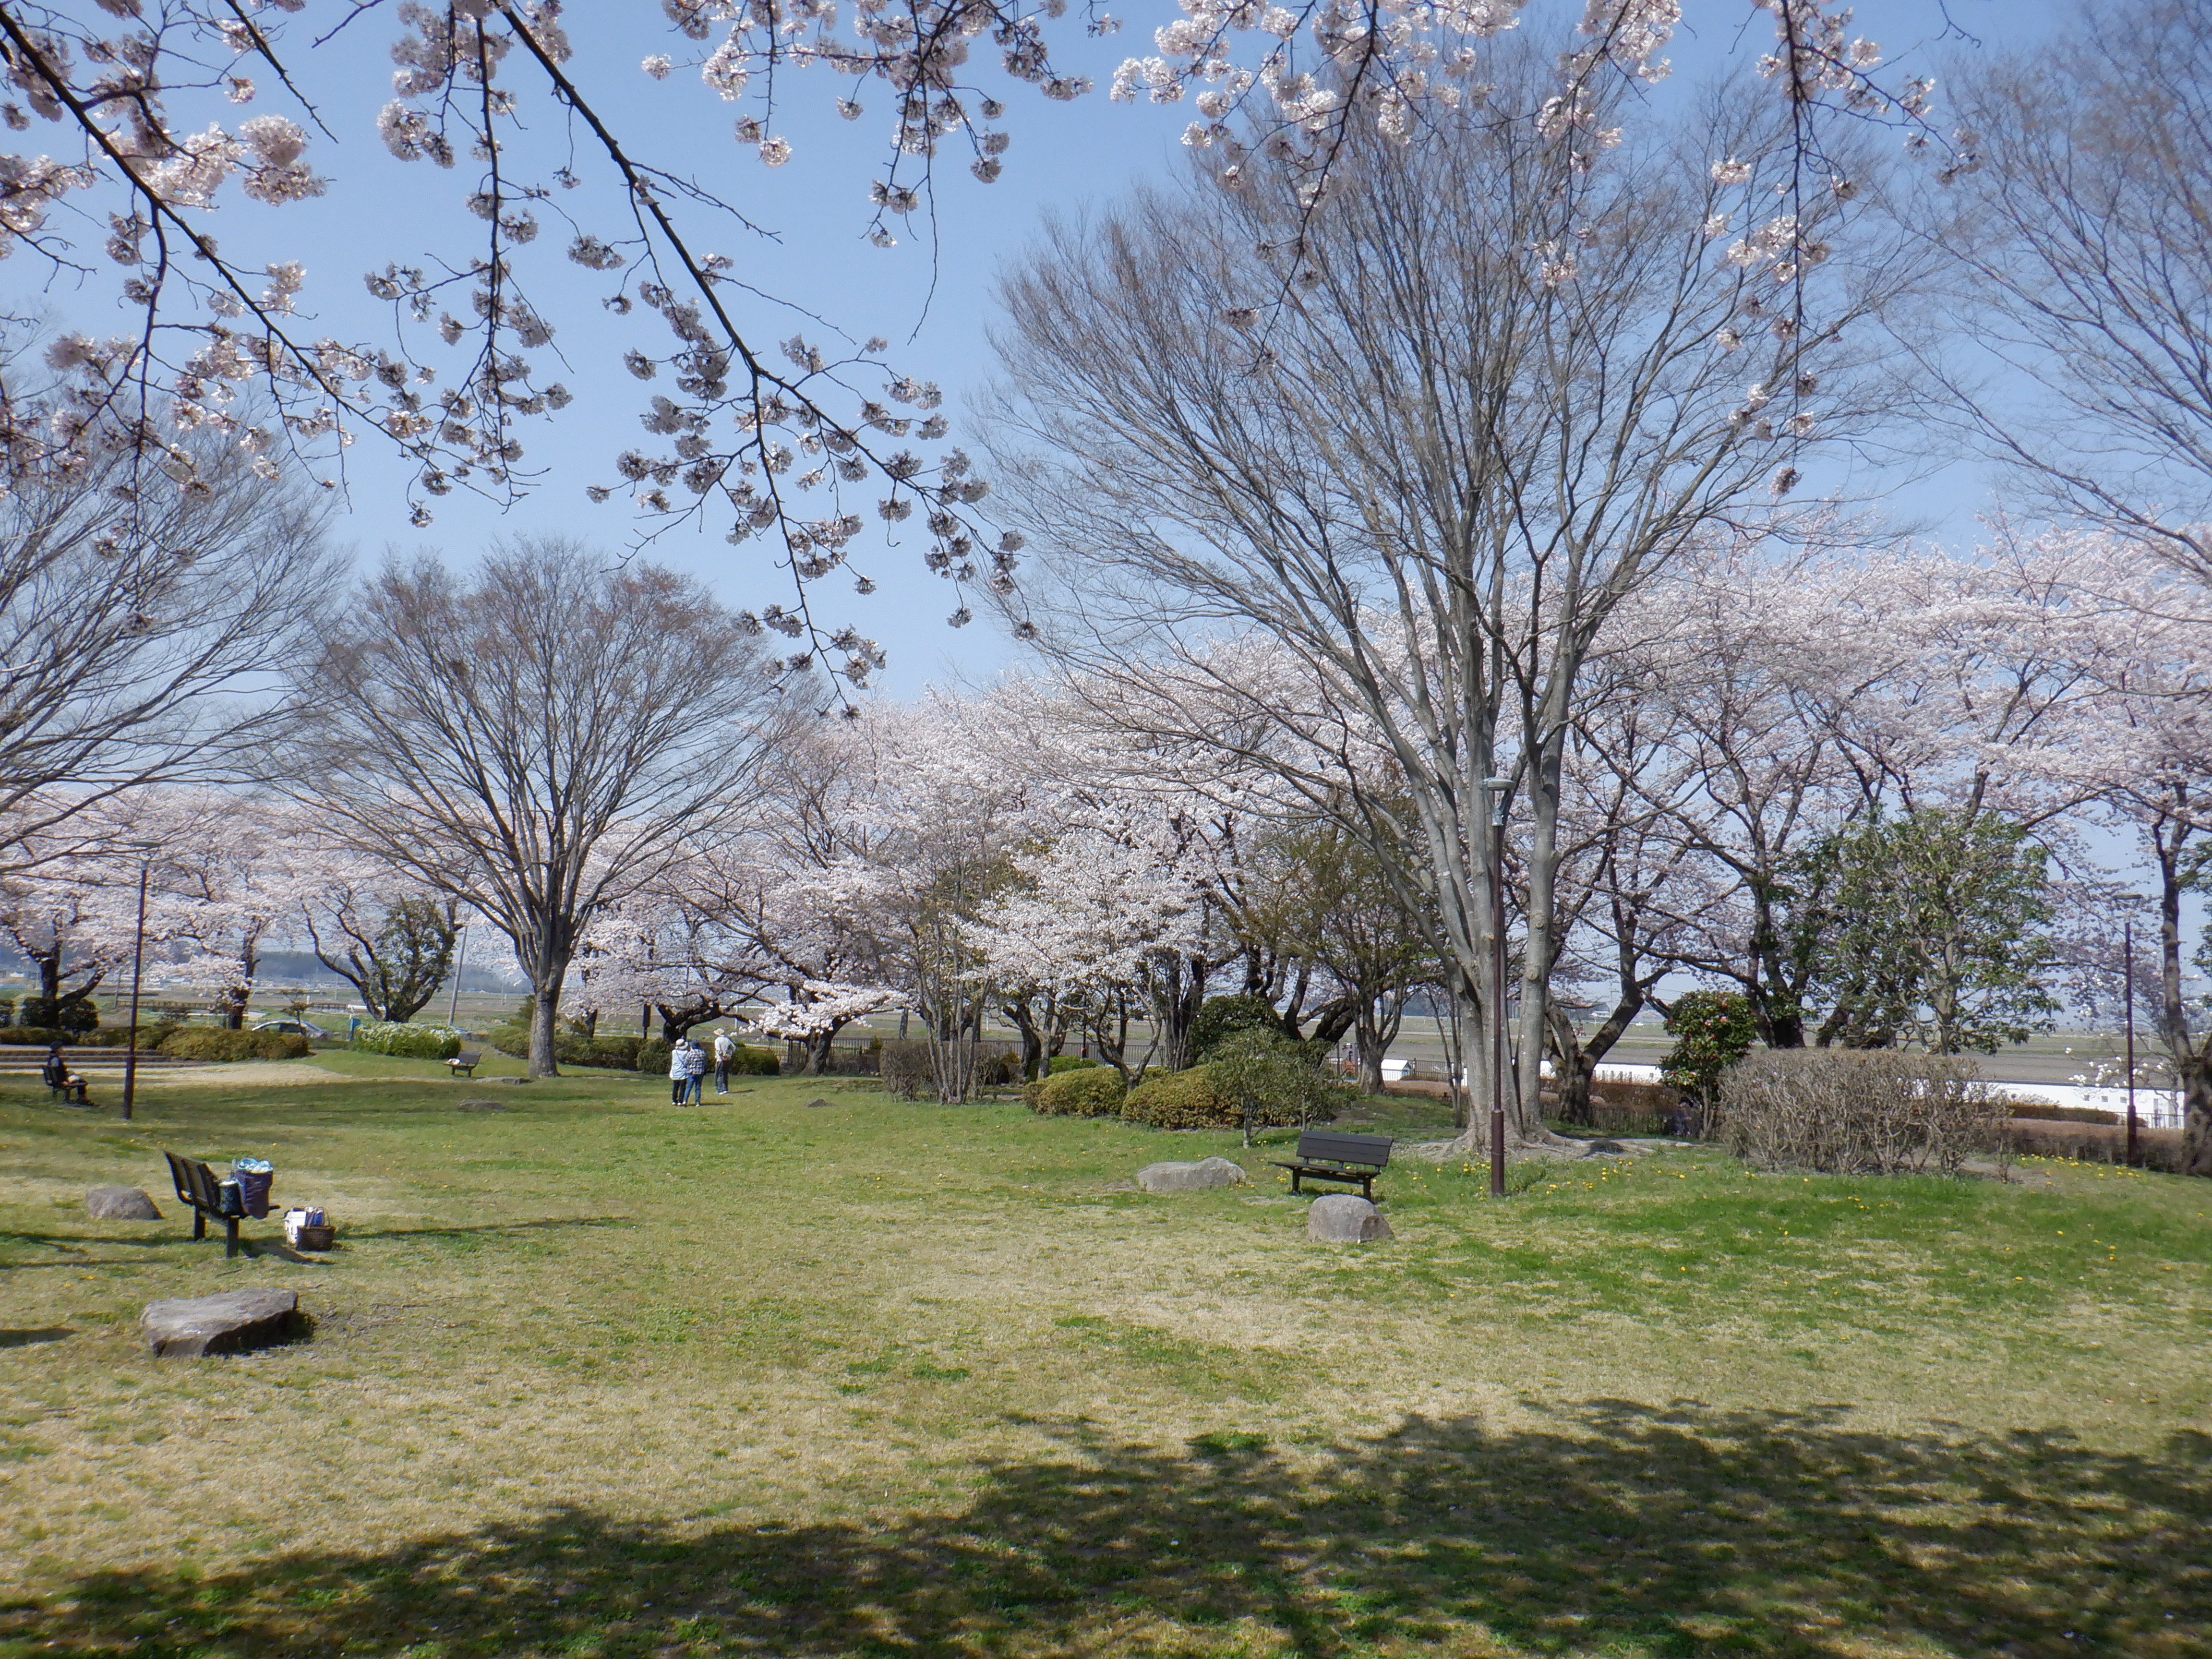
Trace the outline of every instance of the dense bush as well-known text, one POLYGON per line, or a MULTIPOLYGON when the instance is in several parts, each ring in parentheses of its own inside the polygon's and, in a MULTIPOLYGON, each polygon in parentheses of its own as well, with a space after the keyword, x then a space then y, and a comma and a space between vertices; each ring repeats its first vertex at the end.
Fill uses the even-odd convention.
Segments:
POLYGON ((640 1042, 633 1064, 635 1069, 641 1073, 668 1077, 672 1046, 666 1039, 656 1036, 640 1042))
POLYGON ((1050 1060, 1048 1069, 1050 1075, 1057 1075, 1065 1073, 1097 1067, 1100 1062, 1085 1056, 1063 1054, 1054 1055, 1050 1060))
POLYGON ((356 1050, 395 1056, 441 1060, 453 1058, 464 1045, 464 1034, 449 1027, 441 1025, 364 1020, 355 1027, 349 1046, 356 1050))
POLYGON ((1227 1121, 1243 1127, 1249 1146, 1250 1129, 1266 1126, 1329 1121, 1354 1097, 1357 1091, 1328 1079, 1320 1068, 1325 1051, 1317 1045, 1288 1039, 1279 1032, 1253 1027, 1230 1033, 1214 1045, 1209 1066, 1214 1088, 1231 1103, 1233 1115, 1227 1121))
POLYGON ((781 1055, 774 1047, 740 1044, 729 1064, 732 1075, 773 1077, 781 1074, 781 1055))
POLYGON ((1816 1048, 1759 1052, 1730 1067, 1720 1079, 1717 1110, 1707 1118, 1707 1135, 1756 1167, 1856 1173, 1954 1172, 1969 1155, 1984 1154, 2007 1164, 2010 1158, 2009 1115, 2003 1103, 1981 1081, 1974 1061, 1954 1056, 1816 1048))
POLYGON ((1233 1127, 1241 1121, 1237 1103, 1216 1086, 1213 1066, 1202 1065, 1176 1072, 1151 1071, 1121 1103, 1120 1115, 1126 1121, 1164 1129, 1189 1129, 1233 1127))
POLYGON ((2124 1123, 2124 1112, 2090 1108, 2069 1108, 2037 1098, 2007 1097, 2003 1102, 2012 1119, 2112 1125, 2124 1123))
POLYGON ((1746 1057, 1757 1036, 1748 1000, 1742 993, 1698 990, 1684 994, 1667 1010, 1663 1029, 1677 1041, 1661 1061, 1662 1080, 1706 1108, 1713 1104, 1723 1073, 1746 1057))
POLYGON ((223 1028, 190 1027, 175 1030, 161 1042, 159 1051, 173 1058, 224 1062, 258 1060, 288 1060, 307 1056, 311 1051, 307 1039, 297 1034, 269 1031, 231 1030, 223 1028))
POLYGON ((1091 1066, 1058 1073, 1025 1090, 1024 1099, 1032 1109, 1042 1114, 1091 1116, 1115 1115, 1122 1103, 1125 1089, 1120 1074, 1110 1068, 1091 1066))
MULTIPOLYGON (((110 1048, 128 1048, 131 1042, 131 1031, 130 1027, 113 1027, 82 1033, 68 1039, 77 1046, 110 1048)), ((174 1022, 164 1021, 153 1025, 143 1025, 138 1028, 137 1044, 142 1049, 157 1048, 168 1036, 181 1028, 174 1022)), ((0 1035, 0 1041, 5 1041, 4 1035, 0 1035)))
POLYGON ((85 997, 67 997, 57 1000, 34 996, 21 999, 15 1016, 27 1027, 51 1029, 72 1033, 88 1031, 100 1027, 98 1009, 85 997))
POLYGON ((1206 1000, 1193 1020, 1188 1032, 1192 1057, 1196 1063, 1209 1060, 1224 1041, 1236 1033, 1255 1030, 1283 1036, 1281 1023, 1272 1005, 1264 997, 1245 994, 1212 996, 1206 1000))

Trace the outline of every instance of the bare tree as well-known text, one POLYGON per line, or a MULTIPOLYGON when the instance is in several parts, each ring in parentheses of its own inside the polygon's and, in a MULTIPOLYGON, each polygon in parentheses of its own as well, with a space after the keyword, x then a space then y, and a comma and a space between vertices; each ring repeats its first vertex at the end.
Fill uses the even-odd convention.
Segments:
POLYGON ((1966 202, 1938 200, 1930 210, 1952 227, 1969 204, 1980 220, 1973 234, 1953 240, 1985 307, 1978 337, 2001 358, 2003 369, 1979 388, 1954 383, 1967 416, 1993 453, 2017 465, 2059 509, 2139 538, 2204 580, 2212 575, 2212 13, 2195 0, 2089 0, 2062 37, 2026 53, 1961 66, 1959 108, 1978 147, 1978 167, 1954 189, 1966 202), (2042 389, 2043 406, 2021 395, 2023 381, 2042 389))
POLYGON ((509 939, 532 990, 530 1075, 554 1075, 555 1018, 580 934, 599 910, 637 891, 684 854, 685 838, 710 836, 750 813, 766 762, 796 723, 777 663, 696 580, 647 563, 615 568, 580 544, 548 538, 503 544, 465 579, 430 555, 387 565, 368 582, 303 676, 312 714, 303 787, 338 839, 378 857, 425 888, 483 915, 509 939))
MULTIPOLYGON (((1858 230, 1844 204, 1867 185, 1857 159, 1837 153, 1832 187, 1801 191, 1789 221, 1761 218, 1802 180, 1788 126, 1716 94, 1679 134, 1597 149, 1550 105, 1545 41, 1494 46, 1481 70, 1488 97, 1406 149, 1379 143, 1347 149, 1319 206, 1259 160, 1237 191, 1148 192, 1097 224, 1063 227, 1006 289, 1005 394, 995 411, 997 474, 1036 535, 1055 588, 1033 583, 1018 624, 1103 686, 1143 684, 1125 706, 1160 710, 1165 735, 1264 765, 1403 872, 1407 910, 1435 915, 1457 999, 1483 1023, 1492 916, 1485 779, 1507 774, 1521 805, 1528 930, 1510 1123, 1533 1138, 1551 963, 1562 758, 1583 662, 1615 608, 1686 546, 1723 524, 1771 514, 1824 441, 1868 438, 1905 392, 1879 356, 1878 316, 1912 280, 1912 261, 1858 230), (1291 705, 1223 672, 1225 639, 1249 631, 1295 663, 1306 687, 1291 705), (1811 321, 1800 279, 1819 267, 1819 321, 1811 321)), ((1611 127, 1601 98, 1588 125, 1611 127)))
POLYGON ((325 511, 288 484, 263 477, 236 447, 203 439, 172 438, 191 464, 190 489, 159 474, 148 480, 133 447, 91 436, 53 464, 19 468, 0 495, 0 869, 20 869, 44 856, 65 856, 80 844, 70 828, 94 805, 155 781, 224 777, 256 766, 292 714, 269 677, 298 654, 339 572, 324 538, 325 511))

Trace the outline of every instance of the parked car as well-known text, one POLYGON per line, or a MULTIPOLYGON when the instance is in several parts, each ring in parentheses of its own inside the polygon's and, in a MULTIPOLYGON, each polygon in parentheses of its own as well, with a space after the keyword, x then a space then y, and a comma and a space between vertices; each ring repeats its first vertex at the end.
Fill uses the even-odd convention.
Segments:
POLYGON ((302 1020, 277 1019, 260 1022, 250 1028, 258 1031, 270 1031, 303 1036, 311 1039, 329 1039, 332 1034, 320 1026, 302 1020))

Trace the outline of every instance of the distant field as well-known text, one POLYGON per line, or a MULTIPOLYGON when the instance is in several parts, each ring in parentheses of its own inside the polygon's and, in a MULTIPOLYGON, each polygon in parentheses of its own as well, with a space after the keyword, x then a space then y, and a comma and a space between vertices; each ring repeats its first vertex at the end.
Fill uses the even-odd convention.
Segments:
MULTIPOLYGON (((2212 1654, 2212 1182, 2031 1161, 2014 1183, 1751 1176, 1704 1150, 1547 1168, 1504 1204, 1486 1199, 1481 1170, 1395 1162, 1380 1187, 1398 1239, 1356 1249, 1312 1245, 1265 1149, 988 1106, 907 1105, 837 1081, 769 1080, 702 1110, 672 1110, 655 1080, 595 1073, 526 1087, 449 1080, 425 1063, 331 1053, 303 1062, 347 1074, 310 1088, 203 1083, 145 1091, 135 1125, 0 1093, 0 1655, 812 1656, 2022 1656, 2212 1654), (273 1159, 279 1197, 328 1207, 345 1248, 311 1265, 197 1246, 159 1176, 161 1150, 273 1159), (297 1287, 317 1326, 309 1343, 233 1361, 152 1362, 135 1334, 138 1309, 155 1297, 262 1284, 297 1287), (1153 1199, 1128 1181, 1143 1162, 1212 1152, 1243 1161, 1253 1187, 1153 1199), (167 1221, 93 1223, 77 1202, 99 1181, 146 1186, 167 1221), (459 1099, 497 1097, 513 1110, 458 1113, 459 1099)), ((1432 1105, 1394 1100, 1370 1115, 1406 1130, 1432 1105)))

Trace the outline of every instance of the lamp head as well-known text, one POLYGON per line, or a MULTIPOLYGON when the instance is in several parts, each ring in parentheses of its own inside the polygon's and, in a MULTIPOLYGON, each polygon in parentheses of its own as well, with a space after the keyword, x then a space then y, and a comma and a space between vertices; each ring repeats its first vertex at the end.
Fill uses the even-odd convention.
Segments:
POLYGON ((1484 780, 1482 787, 1488 793, 1490 800, 1490 822, 1494 826, 1502 826, 1506 821, 1508 792, 1511 789, 1512 779, 1505 776, 1493 776, 1484 780))

